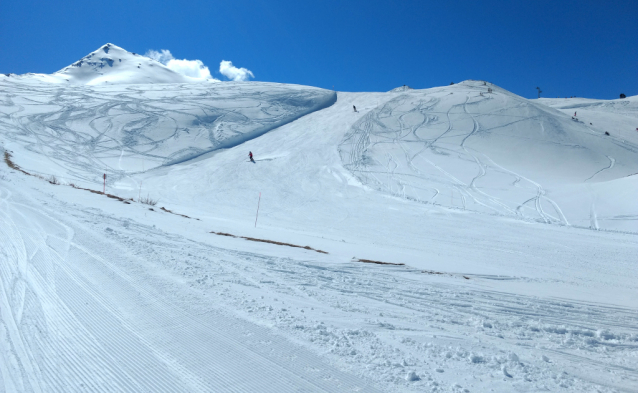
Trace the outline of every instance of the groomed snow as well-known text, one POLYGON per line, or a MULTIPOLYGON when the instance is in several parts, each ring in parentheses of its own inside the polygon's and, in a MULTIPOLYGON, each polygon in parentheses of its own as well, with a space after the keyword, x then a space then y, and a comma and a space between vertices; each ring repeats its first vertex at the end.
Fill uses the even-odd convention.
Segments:
POLYGON ((5 391, 238 391, 533 392, 537 391, 626 392, 638 390, 637 237, 638 148, 630 133, 609 132, 610 127, 629 127, 635 97, 611 101, 527 100, 491 84, 475 81, 425 90, 399 88, 387 93, 337 93, 310 87, 264 83, 91 84, 78 78, 77 84, 51 83, 41 76, 0 77, 0 146, 28 175, 2 164, 0 172, 0 382, 5 391), (102 190, 103 172, 107 171, 107 194, 137 200, 140 195, 159 200, 157 206, 110 198, 66 185, 102 190), (263 239, 307 248, 246 240, 263 239), (49 184, 51 174, 64 184, 49 184))

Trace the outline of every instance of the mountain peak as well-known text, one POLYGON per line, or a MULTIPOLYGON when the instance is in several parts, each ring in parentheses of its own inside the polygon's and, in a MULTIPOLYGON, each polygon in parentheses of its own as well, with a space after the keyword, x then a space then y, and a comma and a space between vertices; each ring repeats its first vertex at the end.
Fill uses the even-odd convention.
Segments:
MULTIPOLYGON (((189 77, 173 71, 157 61, 142 55, 133 52, 129 52, 122 48, 111 43, 107 43, 74 63, 52 74, 26 74, 21 77, 43 82, 85 85, 100 85, 166 83, 192 83, 202 82, 202 79, 189 77)), ((217 81, 211 79, 207 81, 217 81)))
POLYGON ((57 79, 61 82, 67 82, 75 84, 95 85, 102 84, 135 84, 158 83, 178 83, 193 82, 198 80, 177 73, 154 60, 126 50, 111 43, 107 43, 81 59, 51 75, 52 79, 57 79))

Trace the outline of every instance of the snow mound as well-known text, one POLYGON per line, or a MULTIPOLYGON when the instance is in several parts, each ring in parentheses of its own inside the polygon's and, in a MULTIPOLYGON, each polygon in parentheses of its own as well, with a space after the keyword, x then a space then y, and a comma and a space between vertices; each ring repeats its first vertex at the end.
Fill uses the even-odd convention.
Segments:
POLYGON ((431 89, 406 91, 372 110, 355 122, 341 142, 339 148, 343 164, 363 185, 412 201, 445 205, 496 214, 531 218, 543 222, 570 223, 559 205, 547 195, 547 190, 574 184, 589 184, 620 179, 635 173, 638 166, 638 147, 609 136, 581 121, 537 102, 525 99, 494 85, 478 81, 466 81, 455 85, 431 89))
POLYGON ((162 64, 150 58, 134 53, 129 52, 111 43, 110 42, 72 64, 50 75, 40 74, 27 74, 20 77, 51 83, 65 83, 85 85, 120 84, 182 83, 202 82, 204 81, 213 82, 217 81, 212 79, 198 79, 182 75, 168 68, 162 64))
POLYGON ((404 85, 393 89, 388 92, 392 93, 403 92, 405 91, 414 90, 414 89, 406 85, 404 85))

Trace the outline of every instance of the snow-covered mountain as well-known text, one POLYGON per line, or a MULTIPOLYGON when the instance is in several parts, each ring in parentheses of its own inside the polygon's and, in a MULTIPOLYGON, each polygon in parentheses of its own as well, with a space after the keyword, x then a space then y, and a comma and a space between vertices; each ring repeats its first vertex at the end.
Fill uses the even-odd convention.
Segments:
POLYGON ((401 87, 385 93, 340 93, 311 87, 270 83, 186 83, 160 64, 109 45, 51 76, 0 76, 0 143, 7 165, 0 169, 0 386, 9 391, 115 390, 122 391, 521 391, 633 391, 638 381, 633 361, 638 333, 636 313, 638 186, 638 148, 629 128, 635 116, 636 96, 623 100, 527 100, 490 83, 475 80, 426 90, 401 87), (140 196, 158 201, 157 205, 138 203, 140 196), (101 195, 105 173, 108 198, 101 195))
POLYGON ((48 83, 90 85, 98 85, 109 84, 113 85, 126 84, 173 83, 217 82, 216 80, 210 79, 203 80, 186 76, 173 71, 157 61, 141 55, 127 51, 111 43, 107 43, 102 47, 70 65, 52 74, 38 74, 12 75, 10 76, 17 79, 42 81, 48 83))

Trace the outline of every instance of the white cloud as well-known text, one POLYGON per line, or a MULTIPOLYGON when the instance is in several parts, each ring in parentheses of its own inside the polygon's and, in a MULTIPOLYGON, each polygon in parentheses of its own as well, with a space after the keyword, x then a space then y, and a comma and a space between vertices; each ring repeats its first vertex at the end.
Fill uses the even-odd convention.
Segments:
MULTIPOLYGON (((175 59, 169 50, 161 49, 160 51, 152 50, 148 50, 144 55, 163 64, 170 69, 183 75, 196 78, 212 79, 217 80, 211 76, 209 68, 200 60, 184 60, 175 59)), ((219 69, 220 73, 230 80, 237 81, 246 81, 255 76, 250 70, 244 68, 238 68, 234 66, 231 61, 222 60, 219 69)))
POLYGON ((208 67, 204 65, 202 61, 198 60, 185 60, 172 59, 165 65, 170 69, 184 75, 196 78, 200 78, 211 79, 212 77, 208 67))
POLYGON ((157 61, 165 65, 169 62, 167 61, 174 59, 172 55, 169 50, 168 50, 163 49, 159 51, 153 50, 148 50, 145 55, 145 56, 157 61))
POLYGON ((254 78, 254 74, 249 70, 245 68, 238 68, 232 65, 231 61, 222 60, 220 64, 219 72, 226 77, 231 80, 236 81, 246 81, 250 78, 254 78))
POLYGON ((196 78, 207 79, 213 79, 209 69, 201 60, 190 60, 182 59, 184 60, 175 59, 169 50, 163 49, 159 51, 153 50, 148 50, 145 56, 155 60, 163 64, 168 68, 183 75, 196 78))

